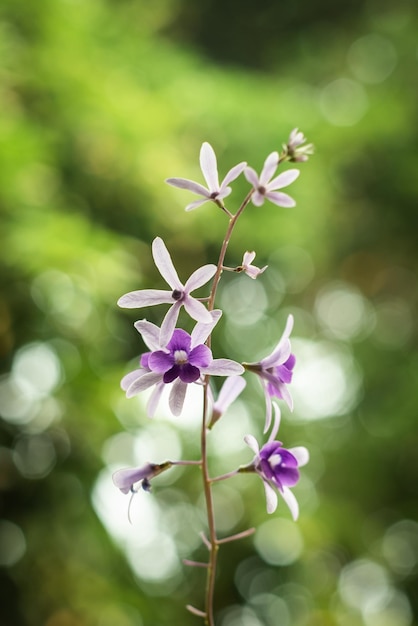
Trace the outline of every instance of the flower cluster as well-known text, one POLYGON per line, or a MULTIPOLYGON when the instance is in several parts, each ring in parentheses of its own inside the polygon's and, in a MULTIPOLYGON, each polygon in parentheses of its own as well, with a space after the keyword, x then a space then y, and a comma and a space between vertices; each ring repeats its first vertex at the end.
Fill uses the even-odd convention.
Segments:
MULTIPOLYGON (((147 414, 154 417, 163 391, 168 388, 169 407, 174 416, 181 415, 190 385, 200 385, 204 396, 201 438, 201 459, 167 461, 158 464, 149 462, 139 467, 118 470, 113 477, 114 483, 124 494, 136 492, 135 484, 148 491, 154 478, 174 465, 197 465, 201 467, 208 515, 209 538, 205 542, 211 553, 208 579, 214 576, 218 541, 213 513, 212 489, 215 483, 243 473, 255 473, 262 479, 266 495, 268 514, 276 510, 279 495, 284 499, 294 519, 298 518, 298 504, 291 490, 299 481, 299 468, 307 463, 309 456, 305 447, 286 448, 276 439, 280 421, 280 410, 277 402, 283 401, 293 411, 293 402, 289 389, 296 360, 291 350, 290 336, 294 325, 293 315, 289 315, 282 336, 271 352, 259 361, 239 363, 227 358, 214 358, 211 347, 211 336, 223 312, 215 307, 217 289, 223 272, 227 270, 245 274, 254 281, 267 270, 267 265, 260 268, 252 264, 257 253, 245 250, 240 264, 229 268, 224 263, 229 241, 238 219, 249 204, 260 207, 267 201, 281 207, 293 207, 296 201, 281 190, 295 181, 301 173, 295 168, 276 173, 283 162, 304 162, 314 150, 302 133, 294 128, 281 153, 273 151, 266 158, 260 174, 243 161, 231 168, 220 183, 216 154, 208 142, 203 143, 200 153, 200 166, 206 185, 184 178, 169 178, 166 182, 171 186, 190 191, 200 197, 186 206, 187 212, 211 201, 228 216, 228 225, 217 264, 207 264, 196 269, 184 283, 180 280, 169 252, 162 238, 156 237, 152 243, 152 255, 156 266, 169 289, 141 289, 124 294, 117 302, 121 308, 141 309, 156 305, 169 305, 160 327, 146 319, 137 320, 134 325, 147 349, 139 358, 138 367, 124 376, 120 384, 128 399, 146 390, 151 390, 147 406, 147 414), (266 443, 260 447, 255 437, 249 433, 244 440, 255 455, 251 462, 222 476, 210 477, 206 441, 211 430, 243 391, 246 383, 242 375, 250 371, 260 379, 265 399, 264 434, 271 430, 266 443), (232 192, 230 184, 242 174, 252 186, 235 214, 226 209, 224 201, 232 192), (223 376, 225 380, 217 396, 212 389, 211 376, 223 376), (195 322, 189 333, 180 323, 184 313, 195 322), (210 283, 206 297, 197 297, 192 293, 210 283)), ((210 605, 204 612, 189 606, 192 612, 205 618, 209 626, 214 625, 210 605)), ((248 530, 230 539, 246 536, 248 530)), ((207 586, 213 590, 214 579, 207 586)))

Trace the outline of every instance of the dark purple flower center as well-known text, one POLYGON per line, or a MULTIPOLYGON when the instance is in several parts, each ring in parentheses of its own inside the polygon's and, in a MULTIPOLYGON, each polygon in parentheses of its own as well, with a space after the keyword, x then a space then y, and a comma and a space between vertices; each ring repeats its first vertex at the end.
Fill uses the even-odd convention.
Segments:
POLYGON ((294 455, 288 450, 281 447, 281 442, 275 441, 267 443, 261 450, 258 469, 265 478, 273 483, 280 489, 284 486, 290 487, 295 485, 299 480, 298 462, 294 455))
POLYGON ((263 186, 258 186, 257 191, 262 195, 264 195, 266 192, 266 188, 263 186))
POLYGON ((177 289, 174 289, 172 293, 172 298, 177 301, 181 300, 183 296, 183 292, 177 289))

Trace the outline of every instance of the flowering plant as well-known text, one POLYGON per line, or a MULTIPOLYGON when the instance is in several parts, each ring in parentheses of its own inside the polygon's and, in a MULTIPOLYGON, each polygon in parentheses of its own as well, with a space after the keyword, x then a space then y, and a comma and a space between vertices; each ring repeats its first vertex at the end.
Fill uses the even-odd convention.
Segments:
POLYGON ((114 485, 125 494, 135 494, 139 485, 148 492, 151 487, 151 481, 161 473, 176 465, 199 466, 202 473, 207 515, 207 534, 201 534, 209 553, 207 562, 184 561, 187 565, 205 567, 207 572, 206 594, 203 609, 187 605, 190 612, 202 618, 207 626, 214 626, 214 600, 215 578, 220 545, 248 536, 254 532, 253 528, 228 537, 218 537, 212 489, 215 483, 246 473, 255 473, 262 479, 267 501, 267 513, 276 511, 279 495, 284 499, 295 521, 298 517, 298 503, 291 489, 299 481, 299 469, 309 461, 309 454, 305 447, 286 448, 276 439, 280 421, 280 409, 277 402, 282 400, 291 411, 294 404, 289 389, 296 360, 291 350, 290 336, 293 328, 293 316, 289 316, 282 336, 271 353, 257 362, 239 363, 227 358, 214 358, 211 347, 211 336, 222 314, 215 306, 218 287, 223 271, 242 272, 255 281, 268 267, 259 268, 252 264, 256 255, 254 251, 245 251, 240 265, 232 268, 224 265, 227 248, 238 219, 251 202, 256 208, 268 201, 281 207, 293 207, 296 201, 280 189, 291 184, 299 175, 299 169, 288 169, 275 176, 277 170, 284 162, 304 162, 313 151, 302 133, 294 129, 280 154, 275 151, 268 155, 260 175, 244 161, 232 167, 220 185, 215 152, 208 142, 203 143, 200 153, 200 165, 207 187, 185 178, 169 178, 166 182, 172 186, 191 191, 201 197, 186 206, 187 212, 211 201, 228 216, 228 224, 217 262, 195 269, 183 285, 161 237, 156 237, 151 245, 154 263, 169 286, 170 290, 142 289, 125 294, 117 301, 120 307, 139 309, 153 305, 170 305, 159 327, 144 318, 134 324, 148 349, 140 358, 138 368, 122 377, 121 385, 128 399, 147 389, 153 388, 146 410, 151 418, 154 414, 163 391, 169 385, 169 407, 174 416, 181 415, 190 385, 200 385, 203 396, 203 412, 201 419, 200 459, 150 462, 139 468, 121 468, 113 476, 114 485), (222 475, 213 476, 208 463, 207 442, 212 429, 244 389, 246 382, 242 375, 246 372, 255 372, 262 384, 266 403, 264 433, 270 432, 266 442, 260 446, 253 434, 246 435, 245 442, 255 454, 251 462, 222 475), (230 184, 243 173, 251 187, 235 214, 225 206, 224 199, 231 194, 230 184), (181 306, 196 323, 190 334, 177 326, 181 306), (211 376, 224 376, 225 380, 215 400, 211 385, 211 376), (195 290, 210 282, 210 288, 207 297, 199 298, 192 295, 195 290))

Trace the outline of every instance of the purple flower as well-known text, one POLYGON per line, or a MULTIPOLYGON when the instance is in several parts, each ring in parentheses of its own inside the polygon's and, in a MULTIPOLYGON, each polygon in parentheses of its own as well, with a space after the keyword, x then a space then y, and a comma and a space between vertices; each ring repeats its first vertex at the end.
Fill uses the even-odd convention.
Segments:
POLYGON ((251 264, 254 259, 256 255, 255 251, 249 252, 248 251, 244 253, 242 264, 238 269, 238 271, 242 271, 250 277, 250 278, 255 279, 262 273, 267 269, 267 265, 262 268, 261 269, 251 264))
POLYGON ((207 283, 214 275, 216 271, 216 266, 212 264, 205 265, 196 270, 183 285, 180 281, 168 251, 162 239, 158 237, 152 242, 152 252, 155 263, 162 276, 171 287, 171 291, 151 289, 147 289, 130 292, 122 296, 118 301, 119 306, 125 308, 138 308, 165 303, 172 304, 162 323, 159 340, 161 345, 165 345, 171 337, 175 328, 181 306, 183 306, 191 317, 198 322, 209 323, 213 320, 204 304, 190 295, 191 292, 207 283))
POLYGON ((192 210, 208 201, 213 201, 218 203, 231 193, 231 188, 227 185, 239 176, 246 166, 245 162, 240 163, 232 168, 227 174, 221 184, 219 184, 216 155, 213 149, 209 143, 203 142, 200 153, 200 164, 203 175, 207 184, 207 188, 196 182, 187 179, 179 178, 170 178, 165 181, 172 186, 191 191, 203 197, 204 198, 195 201, 186 206, 186 211, 192 210))
POLYGON ((130 492, 135 493, 134 484, 141 483, 142 488, 145 490, 150 490, 150 480, 157 475, 172 465, 166 463, 161 465, 148 463, 143 466, 138 468, 130 468, 118 470, 113 474, 112 479, 116 487, 120 489, 122 493, 126 494, 130 492))
POLYGON ((287 449, 283 447, 281 441, 269 441, 260 449, 256 440, 252 435, 248 435, 244 438, 246 442, 256 455, 249 467, 244 469, 252 468, 260 476, 263 481, 266 496, 267 512, 272 513, 276 510, 278 502, 277 497, 278 492, 286 503, 290 510, 294 520, 298 519, 299 509, 298 504, 296 499, 290 488, 296 485, 299 479, 299 468, 307 463, 309 459, 309 454, 307 449, 303 446, 287 449))
POLYGON ((291 382, 293 373, 292 371, 296 361, 295 357, 291 352, 291 345, 289 337, 293 327, 293 316, 289 314, 284 332, 274 350, 266 357, 255 363, 244 363, 245 369, 254 372, 260 377, 265 395, 266 403, 266 414, 265 433, 268 429, 271 422, 272 405, 271 401, 273 397, 285 400, 290 409, 293 410, 293 400, 287 388, 287 384, 291 382))
POLYGON ((213 359, 211 350, 204 344, 222 314, 220 310, 211 311, 211 324, 198 323, 190 335, 182 329, 175 329, 169 342, 162 349, 158 344, 158 327, 145 320, 136 322, 135 327, 141 334, 150 351, 142 355, 140 362, 142 367, 126 375, 121 381, 121 385, 129 398, 151 387, 155 386, 147 408, 148 414, 153 415, 165 385, 173 383, 169 398, 169 405, 173 415, 180 415, 184 402, 188 384, 196 382, 206 375, 234 376, 242 374, 244 369, 240 364, 228 359, 213 359))
POLYGON ((303 145, 306 141, 306 139, 302 132, 301 132, 295 127, 290 134, 287 144, 283 145, 283 148, 289 158, 290 161, 295 162, 303 162, 308 160, 308 156, 313 154, 314 150, 314 147, 312 143, 303 145))
POLYGON ((278 152, 274 152, 269 155, 265 161, 263 169, 259 177, 253 168, 249 167, 245 168, 244 173, 247 180, 254 186, 254 192, 251 199, 252 203, 256 206, 261 206, 266 199, 281 207, 291 207, 295 206, 295 201, 288 195, 278 190, 291 184, 299 175, 299 170, 291 169, 283 172, 271 180, 279 164, 279 157, 278 152))

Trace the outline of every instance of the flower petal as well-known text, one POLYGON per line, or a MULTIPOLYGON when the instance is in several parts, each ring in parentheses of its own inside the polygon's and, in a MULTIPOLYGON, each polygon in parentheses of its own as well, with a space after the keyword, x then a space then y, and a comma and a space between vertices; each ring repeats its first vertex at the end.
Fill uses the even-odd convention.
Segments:
POLYGON ((145 390, 154 385, 159 383, 162 379, 162 374, 155 372, 146 372, 144 375, 132 382, 130 386, 126 389, 126 397, 130 398, 145 390))
POLYGON ((214 359, 208 367, 202 368, 202 373, 211 375, 230 376, 241 375, 245 371, 243 367, 238 363, 234 361, 228 359, 224 359, 214 359))
POLYGON ((268 482, 263 479, 263 483, 265 492, 267 513, 271 514, 275 512, 278 504, 278 499, 276 491, 272 488, 268 482))
POLYGON ((282 497, 286 503, 291 513, 294 520, 296 521, 299 515, 299 506, 295 496, 292 492, 288 487, 284 486, 279 492, 282 497))
POLYGON ((247 163, 245 162, 241 162, 229 170, 222 182, 221 187, 221 192, 225 190, 226 190, 228 184, 232 182, 234 180, 243 172, 247 165, 247 163))
POLYGON ((278 364, 277 361, 285 362, 290 354, 282 361, 282 358, 286 355, 288 348, 284 350, 282 349, 282 345, 289 337, 292 331, 294 323, 293 315, 289 314, 287 319, 285 328, 281 337, 272 353, 260 361, 260 365, 261 363, 264 369, 272 366, 278 364))
POLYGON ((190 203, 185 207, 185 211, 191 211, 205 203, 211 200, 209 199, 211 198, 204 198, 204 199, 193 201, 195 202, 190 203))
POLYGON ((205 343, 207 339, 216 325, 222 315, 222 310, 217 309, 210 311, 211 319, 211 323, 198 322, 192 331, 191 336, 191 347, 193 348, 197 345, 205 343))
POLYGON ((276 437, 279 429, 281 418, 281 412, 279 406, 275 403, 270 403, 273 405, 274 409, 274 421, 272 430, 268 440, 269 442, 275 440, 276 437))
POLYGON ((296 202, 292 197, 285 193, 273 191, 270 191, 265 194, 265 198, 274 204, 278 206, 286 208, 290 208, 296 206, 296 202))
POLYGON ((227 378, 222 386, 217 399, 213 407, 213 411, 217 411, 220 415, 224 413, 240 394, 246 385, 245 379, 241 376, 232 376, 227 378))
POLYGON ((255 170, 251 167, 247 166, 246 168, 245 166, 244 173, 245 177, 250 184, 255 188, 259 187, 259 179, 257 174, 255 170))
POLYGON ((204 177, 208 186, 210 193, 217 192, 219 191, 219 182, 217 166, 217 161, 215 153, 212 147, 208 142, 204 142, 201 147, 200 154, 200 166, 204 177))
POLYGON ((250 251, 246 251, 243 256, 242 266, 246 266, 250 265, 255 258, 256 254, 254 251, 248 252, 250 251))
POLYGON ((276 367, 285 363, 289 358, 291 354, 291 345, 289 339, 285 338, 280 340, 275 349, 265 358, 261 359, 260 364, 263 369, 268 369, 272 367, 276 367))
POLYGON ((153 372, 157 372, 163 374, 172 368, 174 364, 174 359, 172 355, 162 350, 157 350, 149 355, 148 363, 149 367, 153 372))
POLYGON ((147 373, 147 370, 143 369, 138 369, 129 373, 123 377, 120 384, 122 389, 126 392, 128 388, 133 382, 147 373))
POLYGON ((298 447, 289 448, 289 452, 295 457, 298 463, 298 466, 301 467, 307 464, 309 460, 309 452, 306 447, 302 446, 296 446, 298 447))
POLYGON ((148 463, 144 466, 139 468, 131 468, 121 469, 117 471, 112 475, 112 479, 114 484, 118 488, 125 494, 129 493, 134 483, 138 482, 149 476, 153 475, 153 465, 148 463))
POLYGON ((255 191, 251 197, 251 201, 254 205, 258 207, 263 205, 265 201, 265 197, 264 193, 260 193, 259 191, 255 190, 255 191))
POLYGON ((256 439, 253 435, 249 434, 244 437, 244 439, 245 443, 249 446, 256 456, 258 457, 259 453, 259 447, 258 443, 256 439))
POLYGON ((191 292, 207 283, 214 275, 217 269, 216 265, 212 264, 208 264, 201 267, 194 271, 186 282, 183 290, 187 293, 191 292))
POLYGON ((156 237, 152 243, 152 252, 155 264, 162 276, 174 291, 176 289, 183 292, 183 286, 178 276, 169 253, 163 241, 160 237, 156 237))
POLYGON ((205 305, 196 299, 189 295, 186 295, 183 301, 184 308, 190 316, 197 321, 202 323, 209 324, 212 322, 212 317, 209 312, 205 305))
POLYGON ((159 341, 160 333, 160 329, 154 324, 144 319, 138 321, 134 323, 134 326, 141 335, 144 342, 151 351, 158 350, 160 346, 159 341))
POLYGON ((268 186, 268 191, 274 191, 282 188, 287 186, 296 180, 300 174, 300 171, 297 169, 290 169, 280 174, 268 183, 267 188, 268 186))
POLYGON ((196 182, 192 181, 188 179, 180 178, 168 178, 165 182, 172 186, 182 189, 188 190, 199 195, 201 195, 210 200, 210 194, 209 190, 202 185, 196 182))
POLYGON ((189 354, 189 360, 188 358, 190 364, 200 368, 208 366, 212 361, 212 353, 210 349, 206 345, 200 344, 191 350, 189 354))
POLYGON ((187 383, 185 383, 178 378, 174 383, 171 390, 169 398, 169 405, 170 409, 175 416, 179 416, 182 411, 187 390, 187 383))
POLYGON ((120 297, 116 304, 122 308, 139 308, 166 303, 171 303, 173 299, 170 291, 165 290, 147 289, 130 292, 120 297))
POLYGON ((161 382, 156 385, 149 398, 147 405, 147 414, 149 417, 153 417, 162 394, 165 387, 165 383, 161 382))
POLYGON ((270 179, 276 170, 278 166, 279 160, 279 155, 277 151, 273 152, 266 158, 261 174, 260 174, 258 186, 266 187, 270 179))
POLYGON ((162 323, 160 331, 160 345, 165 347, 170 340, 174 332, 175 327, 177 322, 182 302, 178 301, 173 304, 173 305, 168 311, 165 316, 162 323))

